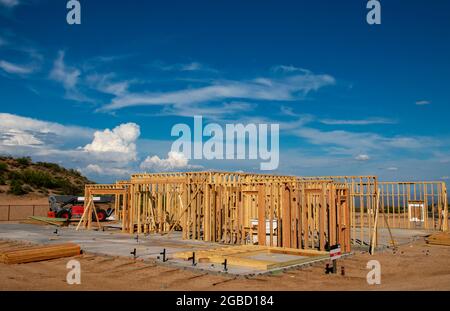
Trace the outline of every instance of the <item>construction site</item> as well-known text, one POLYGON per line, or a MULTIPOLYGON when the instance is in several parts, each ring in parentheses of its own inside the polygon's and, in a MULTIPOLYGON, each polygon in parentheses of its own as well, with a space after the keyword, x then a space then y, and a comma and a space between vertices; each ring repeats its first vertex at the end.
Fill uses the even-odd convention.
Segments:
POLYGON ((51 210, 46 217, 31 217, 27 220, 0 222, 0 289, 78 289, 163 290, 333 290, 396 289, 449 290, 450 286, 448 216, 448 196, 445 182, 395 182, 381 181, 375 176, 338 176, 306 177, 206 171, 193 172, 138 174, 112 184, 86 184, 82 209, 78 218, 60 218, 51 210), (75 287, 66 284, 66 264, 71 258, 80 261, 83 282, 75 287), (366 276, 370 269, 368 262, 374 259, 381 263, 383 281, 375 287, 369 285, 366 276), (106 215, 98 206, 104 196, 112 197, 111 206, 106 215))

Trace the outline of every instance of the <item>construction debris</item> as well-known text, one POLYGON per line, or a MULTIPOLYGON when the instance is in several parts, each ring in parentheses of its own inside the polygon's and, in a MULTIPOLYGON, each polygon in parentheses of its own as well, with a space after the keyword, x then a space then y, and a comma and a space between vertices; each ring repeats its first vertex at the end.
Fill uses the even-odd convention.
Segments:
POLYGON ((321 260, 325 260, 330 258, 329 252, 310 250, 303 250, 288 248, 244 245, 242 246, 235 246, 206 250, 174 253, 173 258, 180 259, 189 260, 194 256, 198 262, 206 262, 218 264, 227 264, 231 266, 237 266, 253 268, 260 270, 266 270, 280 269, 291 266, 296 266, 321 260))
POLYGON ((54 259, 65 257, 70 257, 80 255, 81 251, 80 246, 76 244, 70 243, 64 244, 59 244, 43 246, 37 246, 14 248, 16 249, 2 250, 0 253, 0 262, 7 264, 18 264, 49 260, 54 259))
POLYGON ((430 235, 426 240, 428 244, 437 245, 450 246, 450 234, 448 233, 435 233, 437 234, 430 235))
POLYGON ((38 223, 43 223, 58 226, 63 226, 68 224, 68 220, 64 218, 54 218, 35 216, 30 216, 29 219, 29 223, 37 222, 38 223))

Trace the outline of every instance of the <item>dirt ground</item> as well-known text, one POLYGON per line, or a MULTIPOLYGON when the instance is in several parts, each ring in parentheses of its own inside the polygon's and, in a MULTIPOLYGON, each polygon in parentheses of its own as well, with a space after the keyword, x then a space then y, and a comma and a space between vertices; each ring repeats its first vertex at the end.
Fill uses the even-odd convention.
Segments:
MULTIPOLYGON (((408 245, 401 246, 396 252, 389 250, 371 256, 364 252, 358 252, 354 255, 340 260, 338 266, 339 273, 343 265, 345 268, 345 276, 338 275, 326 275, 324 271, 325 263, 318 263, 313 266, 265 275, 249 277, 238 277, 210 274, 200 271, 186 270, 123 258, 112 258, 95 256, 87 254, 77 257, 81 264, 81 285, 67 285, 66 280, 66 265, 70 258, 59 259, 50 261, 16 265, 0 264, 0 290, 120 290, 124 291, 143 290, 181 290, 185 291, 224 290, 377 290, 450 290, 450 247, 427 245, 423 239, 408 245), (369 271, 366 267, 368 260, 377 259, 381 265, 381 285, 367 285, 366 276, 369 271)), ((15 245, 11 242, 0 242, 0 250, 15 245)))

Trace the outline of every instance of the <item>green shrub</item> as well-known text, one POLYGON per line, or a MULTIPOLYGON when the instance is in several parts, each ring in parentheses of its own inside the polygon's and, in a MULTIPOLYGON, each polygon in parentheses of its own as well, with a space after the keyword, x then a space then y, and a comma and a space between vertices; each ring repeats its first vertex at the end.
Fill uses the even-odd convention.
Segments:
POLYGON ((11 180, 20 180, 22 179, 22 175, 19 172, 15 171, 11 171, 9 172, 8 173, 8 179, 11 180))
POLYGON ((54 189, 58 187, 58 183, 56 181, 51 175, 46 172, 27 169, 28 170, 24 170, 22 174, 22 178, 21 178, 23 182, 35 187, 40 188, 45 188, 54 189))
POLYGON ((81 195, 83 192, 83 187, 80 187, 71 183, 68 179, 64 178, 58 178, 56 179, 57 189, 60 190, 63 194, 72 195, 81 195))
POLYGON ((26 185, 22 186, 23 191, 27 192, 25 193, 33 192, 33 190, 29 185, 26 185))
POLYGON ((31 164, 32 162, 31 158, 29 157, 21 157, 16 159, 17 163, 23 166, 27 166, 31 164))
POLYGON ((46 172, 29 169, 26 170, 24 170, 20 178, 23 182, 32 186, 36 188, 43 188, 55 190, 59 190, 62 194, 75 195, 82 194, 84 188, 73 184, 66 178, 62 178, 54 177, 50 174, 46 172))
POLYGON ((78 171, 74 169, 69 169, 70 174, 71 174, 76 177, 82 177, 81 173, 78 171))
POLYGON ((63 172, 65 169, 58 165, 59 164, 44 162, 37 162, 36 164, 40 166, 51 170, 55 172, 63 172))
POLYGON ((2 175, 0 175, 0 185, 6 185, 6 180, 4 176, 2 175))
POLYGON ((8 167, 8 165, 4 162, 0 162, 0 173, 3 172, 7 171, 8 167))
POLYGON ((10 186, 9 193, 15 195, 23 195, 27 193, 23 188, 21 183, 19 180, 15 179, 13 181, 12 179, 10 186))

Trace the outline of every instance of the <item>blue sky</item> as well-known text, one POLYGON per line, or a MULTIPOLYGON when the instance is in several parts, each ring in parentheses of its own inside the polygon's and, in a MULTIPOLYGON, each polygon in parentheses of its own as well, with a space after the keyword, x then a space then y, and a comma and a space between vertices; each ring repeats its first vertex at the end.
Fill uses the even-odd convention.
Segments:
POLYGON ((205 123, 280 123, 280 174, 315 175, 347 175, 374 174, 385 180, 447 180, 450 173, 450 128, 448 121, 450 98, 450 1, 382 1, 382 24, 374 26, 366 23, 366 1, 138 1, 81 1, 82 25, 66 24, 66 1, 38 0, 0 0, 0 154, 31 155, 36 160, 54 161, 78 169, 96 181, 109 182, 140 170, 157 170, 208 169, 258 171, 259 167, 255 161, 184 160, 167 156, 174 138, 170 136, 171 127, 178 122, 192 124, 192 115, 203 115, 205 123), (152 167, 142 165, 147 158, 152 167))

